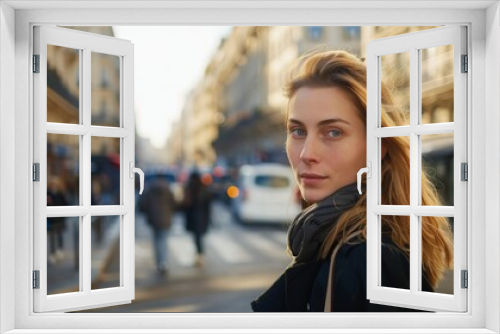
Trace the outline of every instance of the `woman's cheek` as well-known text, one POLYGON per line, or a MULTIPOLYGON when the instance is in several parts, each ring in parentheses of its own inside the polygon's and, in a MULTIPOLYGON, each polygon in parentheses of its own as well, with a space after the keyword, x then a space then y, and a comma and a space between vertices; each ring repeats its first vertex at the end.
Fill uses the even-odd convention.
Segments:
POLYGON ((292 144, 288 144, 287 147, 287 154, 288 156, 293 169, 295 169, 298 163, 300 155, 300 148, 296 145, 292 144))

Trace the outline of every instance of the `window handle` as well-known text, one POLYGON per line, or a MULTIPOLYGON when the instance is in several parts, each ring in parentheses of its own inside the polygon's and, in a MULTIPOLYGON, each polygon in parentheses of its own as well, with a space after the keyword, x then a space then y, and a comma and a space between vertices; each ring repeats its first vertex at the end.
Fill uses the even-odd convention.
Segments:
POLYGON ((144 173, 140 168, 134 167, 134 162, 130 162, 129 164, 130 178, 133 179, 134 179, 134 173, 135 173, 139 174, 140 178, 140 189, 139 193, 141 196, 144 188, 144 173))
POLYGON ((367 162, 368 167, 362 168, 357 172, 357 188, 360 195, 362 194, 361 185, 361 177, 363 173, 367 173, 367 178, 371 178, 371 162, 367 162))

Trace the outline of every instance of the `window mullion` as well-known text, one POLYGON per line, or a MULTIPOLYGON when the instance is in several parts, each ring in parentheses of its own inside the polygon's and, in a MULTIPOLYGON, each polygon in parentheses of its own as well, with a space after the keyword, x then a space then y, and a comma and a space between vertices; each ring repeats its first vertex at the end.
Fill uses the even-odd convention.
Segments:
POLYGON ((102 137, 121 138, 127 137, 131 132, 130 130, 122 128, 118 128, 97 126, 92 126, 89 130, 91 134, 91 135, 96 136, 102 137))
POLYGON ((418 216, 428 216, 451 217, 455 216, 455 206, 417 206, 412 208, 408 205, 376 205, 373 209, 373 214, 384 215, 406 215, 415 214, 418 216))
MULTIPOLYGON (((417 125, 411 130, 415 133, 419 135, 440 134, 445 134, 454 133, 454 129, 455 127, 453 122, 448 122, 450 123, 440 123, 420 125, 417 125)), ((418 81, 420 81, 419 85, 421 85, 421 80, 418 81)), ((421 101, 420 97, 419 99, 419 103, 421 101)), ((421 117, 421 113, 419 116, 421 117)), ((421 110, 421 108, 418 109, 421 110)), ((421 88, 420 91, 421 93, 421 88)))
POLYGON ((419 81, 419 51, 415 48, 410 48, 410 126, 411 130, 410 137, 410 223, 410 289, 411 293, 415 293, 419 290, 418 287, 419 280, 418 279, 420 260, 419 255, 420 251, 419 234, 419 218, 414 211, 419 204, 419 197, 421 185, 420 181, 419 160, 420 151, 419 144, 419 136, 414 132, 419 122, 419 93, 420 89, 418 81, 419 81))
MULTIPOLYGON (((91 217, 90 213, 91 199, 91 135, 89 130, 82 137, 82 155, 83 167, 80 171, 80 177, 83 181, 82 192, 83 205, 90 209, 83 218, 81 227, 80 258, 81 269, 80 274, 84 292, 90 293, 91 289, 91 217)), ((89 129, 91 125, 91 51, 88 47, 83 50, 83 58, 81 71, 82 75, 82 80, 81 84, 82 90, 82 124, 84 128, 89 129)))

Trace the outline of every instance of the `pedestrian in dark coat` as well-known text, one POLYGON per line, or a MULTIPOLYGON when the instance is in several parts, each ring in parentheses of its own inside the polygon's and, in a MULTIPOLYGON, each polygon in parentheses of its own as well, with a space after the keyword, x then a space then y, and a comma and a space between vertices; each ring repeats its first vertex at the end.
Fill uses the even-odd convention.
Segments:
MULTIPOLYGON (((367 237, 366 192, 360 196, 357 191, 357 172, 367 166, 366 103, 366 66, 362 60, 344 51, 316 51, 304 56, 296 62, 285 88, 288 101, 286 120, 287 133, 286 150, 301 195, 303 211, 295 218, 288 232, 288 248, 293 258, 292 262, 275 283, 251 305, 255 311, 283 312, 326 311, 358 312, 377 311, 402 311, 397 308, 372 304, 366 299, 367 276, 367 237)), ((408 215, 380 215, 382 249, 381 272, 383 286, 408 289, 410 284, 409 269, 410 220, 408 215)), ((381 203, 388 206, 403 205, 410 206, 410 145, 406 136, 380 138, 380 191, 382 196, 381 203)), ((453 267, 453 246, 450 225, 446 217, 420 216, 422 260, 422 290, 431 292, 437 287, 445 271, 453 267)), ((393 104, 391 92, 382 81, 380 93, 381 111, 379 121, 381 127, 404 126, 404 116, 393 104)), ((421 170, 422 181, 419 195, 421 206, 442 205, 434 187, 423 170, 421 170)))
POLYGON ((151 228, 153 232, 153 238, 157 270, 159 274, 164 275, 167 273, 167 238, 176 204, 168 182, 162 175, 157 175, 143 194, 139 202, 139 210, 145 214, 147 223, 151 228))
POLYGON ((186 230, 193 234, 197 252, 197 256, 195 261, 195 265, 200 266, 203 264, 204 248, 203 243, 203 237, 209 228, 210 220, 210 211, 212 196, 208 187, 202 181, 200 174, 196 171, 191 173, 191 174, 184 192, 184 199, 183 206, 185 214, 186 224, 186 230))
MULTIPOLYGON (((63 235, 66 228, 65 217, 51 217, 47 219, 47 230, 50 243, 50 253, 48 257, 49 263, 54 264, 64 258, 64 237, 63 235)), ((51 175, 47 187, 47 206, 68 206, 68 201, 65 194, 63 181, 57 177, 51 175)))

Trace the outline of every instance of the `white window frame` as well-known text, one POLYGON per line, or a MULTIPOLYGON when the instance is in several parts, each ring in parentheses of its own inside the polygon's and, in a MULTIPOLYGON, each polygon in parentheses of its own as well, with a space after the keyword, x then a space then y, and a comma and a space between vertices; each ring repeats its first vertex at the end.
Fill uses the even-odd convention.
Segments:
POLYGON ((199 2, 183 1, 148 2, 80 1, 75 3, 54 1, 7 1, 0 2, 0 183, 0 332, 25 333, 41 333, 45 329, 69 333, 85 328, 90 333, 112 332, 143 333, 161 329, 166 333, 185 332, 178 328, 191 328, 191 332, 234 333, 239 328, 252 328, 254 332, 267 333, 340 332, 350 327, 349 333, 417 333, 459 332, 468 333, 500 333, 500 260, 498 256, 500 252, 500 189, 500 117, 498 112, 500 105, 500 47, 499 6, 497 1, 434 1, 430 2, 306 1, 227 2, 207 1, 199 2), (405 314, 259 314, 33 314, 31 282, 32 259, 31 255, 33 214, 31 168, 33 121, 30 99, 32 95, 31 64, 32 27, 36 24, 91 25, 149 24, 225 25, 422 25, 463 24, 469 27, 469 53, 468 101, 469 163, 469 186, 468 235, 472 237, 468 247, 469 288, 468 293, 469 307, 467 313, 405 314), (112 11, 101 9, 121 7, 112 11))
POLYGON ((467 181, 462 181, 460 176, 461 163, 467 163, 467 135, 466 126, 467 104, 467 73, 461 73, 461 56, 467 54, 466 27, 457 25, 432 29, 370 41, 367 46, 367 162, 370 169, 367 181, 367 297, 371 302, 388 305, 409 307, 432 311, 447 311, 464 312, 467 308, 467 290, 461 287, 461 270, 467 270, 466 232, 467 204, 467 181), (422 109, 422 85, 421 50, 445 45, 453 45, 453 52, 454 122, 445 123, 421 124, 422 109), (424 216, 454 217, 453 250, 453 294, 430 293, 422 290, 422 251, 421 219, 424 216), (421 202, 422 177, 421 136, 425 134, 453 134, 454 169, 453 173, 454 193, 454 203, 450 206, 424 206, 421 202), (381 240, 381 215, 400 215, 409 217, 410 225, 410 289, 399 289, 381 286, 382 265, 381 240), (410 124, 406 126, 382 127, 381 83, 383 79, 381 58, 386 55, 395 54, 409 52, 410 112, 410 124), (381 168, 382 137, 408 136, 410 144, 410 205, 382 205, 382 194, 387 189, 382 189, 381 168))
POLYGON ((135 133, 133 69, 133 44, 126 40, 64 28, 47 26, 35 26, 34 31, 34 53, 39 55, 39 73, 33 74, 34 94, 34 162, 39 163, 40 172, 40 181, 33 184, 34 216, 34 270, 39 270, 40 274, 39 288, 34 290, 34 312, 73 311, 129 303, 134 299, 135 287, 135 212, 134 173, 130 170, 134 167, 135 157, 135 133), (47 45, 55 45, 78 50, 79 54, 80 77, 79 124, 52 123, 47 121, 47 45), (47 234, 46 221, 47 217, 77 217, 79 221, 79 292, 47 295, 47 234), (59 134, 79 136, 79 205, 62 207, 47 207, 47 134, 59 134), (120 64, 120 123, 117 127, 99 126, 92 125, 91 118, 91 58, 93 52, 118 57, 120 64), (92 218, 96 216, 119 216, 120 264, 119 277, 119 286, 110 288, 91 290, 92 254, 91 230, 92 218), (116 138, 120 140, 120 205, 91 205, 91 145, 92 137, 101 137, 116 138))

